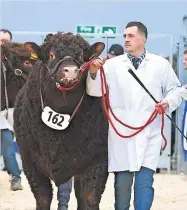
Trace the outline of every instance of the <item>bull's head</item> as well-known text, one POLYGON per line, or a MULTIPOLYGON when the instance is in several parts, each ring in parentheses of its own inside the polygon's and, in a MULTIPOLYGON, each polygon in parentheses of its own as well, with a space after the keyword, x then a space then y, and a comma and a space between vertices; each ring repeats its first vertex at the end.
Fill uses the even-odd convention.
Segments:
POLYGON ((50 39, 46 39, 43 45, 43 49, 45 53, 45 61, 50 74, 57 84, 59 84, 64 87, 68 87, 72 86, 80 80, 80 78, 85 78, 87 74, 82 74, 81 65, 93 58, 100 55, 104 49, 104 45, 102 42, 98 42, 90 46, 88 42, 83 39, 80 35, 74 35, 71 33, 59 33, 48 38, 50 39))
POLYGON ((34 69, 34 65, 37 60, 40 59, 41 53, 40 47, 36 44, 32 42, 27 42, 24 44, 17 43, 13 43, 5 44, 1 45, 1 59, 4 65, 8 72, 14 73, 16 76, 20 76, 26 79, 30 72, 34 69))

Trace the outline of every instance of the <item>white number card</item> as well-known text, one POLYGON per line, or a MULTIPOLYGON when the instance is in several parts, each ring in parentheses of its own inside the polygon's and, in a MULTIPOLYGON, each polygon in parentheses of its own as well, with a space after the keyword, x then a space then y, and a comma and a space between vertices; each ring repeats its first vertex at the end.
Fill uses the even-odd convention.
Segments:
POLYGON ((60 114, 52 110, 50 107, 46 106, 43 111, 41 116, 42 120, 48 127, 58 130, 63 130, 67 128, 69 124, 70 116, 71 115, 65 114, 60 114))

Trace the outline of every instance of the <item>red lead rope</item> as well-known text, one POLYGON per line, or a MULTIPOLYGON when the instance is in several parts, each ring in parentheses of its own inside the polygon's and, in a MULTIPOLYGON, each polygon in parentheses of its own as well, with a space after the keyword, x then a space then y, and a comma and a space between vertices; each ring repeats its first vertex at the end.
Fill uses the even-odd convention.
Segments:
MULTIPOLYGON (((103 67, 101 67, 100 70, 101 85, 102 95, 102 100, 104 108, 104 110, 110 123, 112 127, 116 133, 118 135, 122 138, 129 138, 134 136, 141 132, 143 129, 151 123, 152 123, 155 118, 157 117, 158 113, 157 109, 154 110, 150 117, 144 125, 140 127, 133 127, 126 124, 118 119, 114 113, 111 107, 110 101, 109 98, 109 93, 106 81, 105 73, 104 72, 103 67), (115 120, 121 124, 126 127, 137 131, 132 134, 128 136, 123 135, 118 132, 111 119, 109 114, 108 109, 111 113, 115 120), (105 97, 104 92, 104 88, 106 91, 106 99, 105 97), (108 105, 108 108, 107 110, 106 101, 108 105)), ((166 150, 165 149, 167 145, 167 141, 165 137, 163 132, 164 126, 164 112, 162 112, 162 119, 161 134, 164 140, 164 145, 162 149, 162 150, 166 150)))
MULTIPOLYGON (((112 109, 111 106, 109 98, 109 93, 106 81, 106 78, 103 67, 101 67, 100 70, 101 85, 102 95, 102 101, 104 109, 105 112, 109 122, 116 133, 118 135, 122 138, 129 138, 134 136, 141 132, 145 127, 152 123, 157 116, 158 115, 158 111, 155 107, 155 109, 147 121, 143 126, 137 127, 133 127, 124 123, 120 120, 117 118, 112 109), (121 124, 122 125, 126 127, 137 131, 132 134, 128 136, 123 135, 118 132, 111 119, 109 114, 109 110, 110 111, 115 120, 121 124), (105 95, 104 90, 106 90, 106 98, 105 95), (108 108, 107 110, 107 106, 108 104, 108 108), (107 101, 107 105, 106 103, 107 101)), ((167 145, 167 141, 165 137, 163 132, 164 126, 164 112, 162 112, 162 121, 161 130, 161 134, 164 140, 164 145, 162 149, 164 151, 167 145)), ((82 73, 87 69, 91 62, 97 58, 95 58, 82 65, 82 73)), ((69 91, 67 90, 71 90, 80 82, 77 82, 72 86, 68 88, 66 88, 62 86, 58 86, 59 89, 62 90, 69 91)))

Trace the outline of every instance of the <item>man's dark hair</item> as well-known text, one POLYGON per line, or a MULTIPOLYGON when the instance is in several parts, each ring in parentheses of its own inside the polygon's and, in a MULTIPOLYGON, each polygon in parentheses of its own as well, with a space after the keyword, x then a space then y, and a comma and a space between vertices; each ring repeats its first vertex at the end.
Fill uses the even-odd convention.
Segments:
POLYGON ((142 23, 141 22, 133 21, 131 22, 130 22, 126 25, 126 29, 127 28, 135 26, 139 29, 138 30, 144 34, 147 40, 148 32, 146 26, 142 23))
POLYGON ((12 39, 12 34, 9 30, 5 29, 0 29, 0 32, 8 33, 10 35, 11 41, 12 39))
POLYGON ((185 49, 184 54, 187 54, 187 50, 186 51, 185 49))

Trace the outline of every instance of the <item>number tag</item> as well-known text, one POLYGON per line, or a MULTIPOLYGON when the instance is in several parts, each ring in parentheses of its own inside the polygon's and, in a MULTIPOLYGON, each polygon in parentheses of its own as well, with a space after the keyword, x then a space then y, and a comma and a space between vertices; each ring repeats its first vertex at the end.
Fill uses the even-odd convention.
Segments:
POLYGON ((45 107, 42 113, 42 117, 41 115, 42 120, 48 127, 58 130, 63 130, 67 128, 69 124, 70 115, 66 114, 60 114, 54 111, 49 107, 47 107, 49 106, 45 107))

